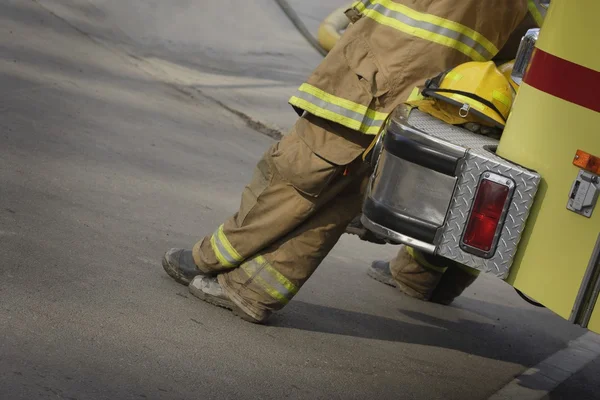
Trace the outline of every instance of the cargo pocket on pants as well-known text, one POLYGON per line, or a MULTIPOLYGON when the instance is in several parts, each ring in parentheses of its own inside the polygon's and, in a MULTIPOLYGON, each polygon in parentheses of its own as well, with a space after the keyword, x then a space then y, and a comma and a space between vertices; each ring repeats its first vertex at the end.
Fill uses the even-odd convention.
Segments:
POLYGON ((344 167, 330 162, 314 153, 304 141, 300 139, 297 134, 292 133, 280 141, 279 147, 271 154, 272 160, 277 170, 284 180, 290 184, 296 189, 307 196, 314 197, 318 197, 322 192, 342 171, 344 167))
POLYGON ((269 186, 272 180, 273 174, 266 158, 264 156, 258 163, 255 169, 251 182, 243 189, 240 208, 236 218, 238 226, 242 226, 247 216, 256 205, 259 198, 269 186))
POLYGON ((382 69, 381 65, 371 47, 365 39, 357 37, 346 45, 342 50, 348 66, 354 73, 358 79, 360 87, 373 99, 377 99, 384 95, 390 90, 389 81, 386 75, 382 69))

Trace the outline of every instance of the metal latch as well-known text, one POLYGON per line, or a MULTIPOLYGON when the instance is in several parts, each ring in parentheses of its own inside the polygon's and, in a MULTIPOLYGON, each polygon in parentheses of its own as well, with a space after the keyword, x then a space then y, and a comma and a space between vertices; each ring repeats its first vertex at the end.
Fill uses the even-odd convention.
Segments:
POLYGON ((465 103, 460 109, 459 112, 459 116, 463 118, 466 118, 468 114, 470 109, 470 105, 465 103))
POLYGON ((600 177, 597 175, 584 170, 580 170, 576 179, 572 186, 568 203, 566 208, 576 213, 587 217, 591 217, 593 211, 600 193, 600 177))
POLYGON ((360 19, 362 15, 361 14, 356 8, 352 7, 348 9, 344 11, 344 12, 346 16, 350 21, 351 23, 355 23, 360 19))

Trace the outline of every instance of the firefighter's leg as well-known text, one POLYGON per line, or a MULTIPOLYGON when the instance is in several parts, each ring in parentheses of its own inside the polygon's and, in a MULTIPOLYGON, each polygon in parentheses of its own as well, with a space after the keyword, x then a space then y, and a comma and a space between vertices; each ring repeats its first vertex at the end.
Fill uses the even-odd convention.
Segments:
POLYGON ((197 243, 193 250, 193 256, 200 270, 208 272, 222 272, 238 266, 246 259, 293 230, 337 195, 353 178, 353 172, 347 169, 349 163, 361 164, 359 157, 373 138, 310 115, 299 119, 292 131, 267 151, 257 165, 252 181, 243 191, 239 210, 213 233, 197 243))
POLYGON ((398 289, 409 296, 425 301, 429 301, 434 291, 441 279, 447 267, 437 265, 432 262, 431 257, 428 257, 414 249, 407 246, 401 246, 397 256, 389 263, 389 267, 390 273, 398 289))
POLYGON ((448 267, 434 291, 430 301, 441 304, 448 305, 453 302, 455 298, 461 295, 477 278, 479 274, 479 271, 457 263, 448 267))
POLYGON ((298 120, 292 131, 268 150, 259 161, 251 181, 242 192, 240 209, 212 234, 205 237, 196 244, 191 252, 181 249, 172 249, 166 252, 163 262, 164 268, 169 275, 179 282, 187 285, 195 275, 212 275, 235 268, 243 261, 294 229, 337 195, 352 179, 352 173, 345 173, 347 166, 353 162, 361 164, 360 155, 373 139, 368 136, 308 114, 298 120))
MULTIPOLYGON (((307 115, 299 120, 292 132, 266 152, 255 171, 253 179, 243 193, 240 209, 213 233, 197 243, 192 250, 196 278, 190 285, 191 292, 220 306, 232 305, 229 297, 212 275, 230 272, 234 276, 242 276, 254 265, 261 250, 269 248, 275 243, 280 247, 292 247, 306 252, 306 257, 298 256, 301 261, 315 260, 318 256, 312 256, 310 247, 302 247, 303 240, 291 240, 292 245, 282 246, 282 241, 293 233, 298 237, 298 226, 310 227, 313 236, 321 237, 326 255, 328 243, 337 241, 339 229, 343 232, 348 222, 360 211, 361 199, 355 200, 356 206, 350 211, 344 211, 343 227, 334 226, 336 219, 323 222, 323 227, 316 226, 319 222, 312 217, 321 214, 321 209, 339 206, 352 196, 346 191, 348 187, 368 174, 368 165, 361 161, 360 156, 373 138, 313 116, 307 115)), ((167 272, 182 284, 190 284, 192 276, 188 275, 182 280, 173 272, 181 269, 180 261, 191 257, 177 256, 182 250, 167 252, 163 264, 167 272)), ((245 302, 237 301, 244 307, 241 313, 255 322, 263 320, 267 310, 249 300, 245 302)), ((243 299, 244 295, 229 289, 235 299, 243 299)), ((249 280, 246 295, 252 300, 252 287, 249 280)), ((236 288, 233 280, 230 286, 225 283, 225 288, 236 288)), ((238 315, 241 309, 236 305, 238 315)))
POLYGON ((425 256, 413 249, 404 246, 400 250, 398 256, 390 262, 380 261, 374 261, 368 271, 368 275, 377 280, 390 286, 396 287, 406 294, 412 297, 441 304, 448 305, 476 280, 479 271, 448 260, 444 260, 437 257, 425 256))
POLYGON ((320 209, 292 231, 259 253, 244 261, 240 267, 218 275, 217 278, 197 277, 190 286, 190 291, 198 297, 209 302, 239 311, 241 309, 246 316, 250 316, 256 322, 263 322, 271 313, 284 307, 293 297, 310 277, 344 232, 347 225, 360 210, 363 197, 363 189, 367 180, 364 172, 358 177, 338 195, 336 199, 320 209), (215 289, 203 289, 208 285, 219 286, 222 293, 220 298, 231 301, 233 306, 214 302, 214 296, 206 291, 215 289))

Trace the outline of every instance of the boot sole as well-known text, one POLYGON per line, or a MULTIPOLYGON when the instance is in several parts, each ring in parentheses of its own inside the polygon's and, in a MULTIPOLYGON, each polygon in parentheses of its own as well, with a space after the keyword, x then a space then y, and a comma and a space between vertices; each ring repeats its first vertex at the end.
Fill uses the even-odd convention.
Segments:
POLYGON ((409 290, 386 276, 371 268, 369 268, 367 272, 368 275, 375 280, 382 283, 395 288, 399 290, 402 294, 408 297, 423 301, 428 301, 423 298, 418 296, 412 295, 409 290))
POLYGON ((392 287, 397 287, 397 285, 390 277, 383 275, 376 270, 370 267, 367 271, 368 276, 369 276, 377 281, 392 287))
POLYGON ((191 279, 188 278, 183 275, 175 268, 169 263, 166 257, 163 257, 162 264, 163 268, 167 274, 177 282, 185 286, 189 286, 190 282, 191 284, 191 279))
POLYGON ((234 303, 230 300, 226 300, 218 297, 207 294, 193 286, 189 286, 189 290, 191 294, 197 298, 210 304, 216 306, 232 311, 233 314, 242 319, 248 322, 258 324, 262 324, 262 322, 255 319, 248 315, 244 312, 234 303))

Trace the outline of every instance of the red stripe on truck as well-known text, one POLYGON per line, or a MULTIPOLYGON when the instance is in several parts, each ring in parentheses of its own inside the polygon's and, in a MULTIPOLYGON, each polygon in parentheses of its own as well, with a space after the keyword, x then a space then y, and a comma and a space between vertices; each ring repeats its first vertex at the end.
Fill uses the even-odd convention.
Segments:
POLYGON ((600 113, 600 72, 563 59, 536 48, 527 71, 524 77, 524 82, 544 92, 567 101, 587 108, 600 113))

